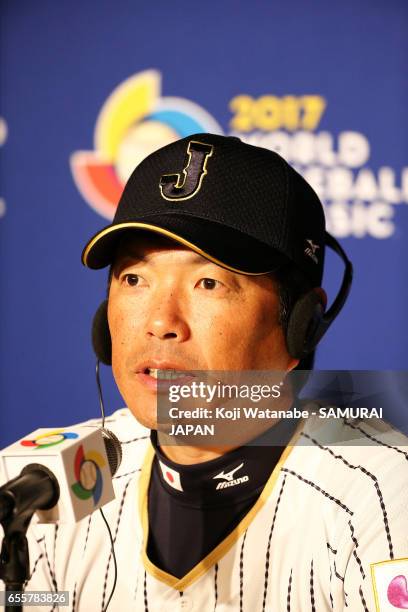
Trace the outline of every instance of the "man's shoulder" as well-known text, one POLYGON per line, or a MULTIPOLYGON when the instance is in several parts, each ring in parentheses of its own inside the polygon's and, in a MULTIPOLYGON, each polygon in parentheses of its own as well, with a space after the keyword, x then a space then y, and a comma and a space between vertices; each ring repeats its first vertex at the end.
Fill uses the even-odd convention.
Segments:
MULTIPOLYGON (((144 436, 149 437, 150 433, 150 430, 141 425, 132 414, 128 408, 122 408, 105 417, 104 426, 115 434, 121 442, 125 441, 131 437, 140 437, 144 436)), ((102 417, 98 418, 94 418, 83 422, 77 423, 77 426, 90 427, 102 427, 102 417)))
POLYGON ((350 419, 345 417, 321 419, 315 414, 304 421, 294 448, 285 465, 290 469, 336 498, 342 500, 349 500, 353 505, 365 495, 376 497, 379 491, 392 495, 397 492, 408 491, 408 438, 400 431, 387 422, 377 418, 350 419))
POLYGON ((360 457, 368 462, 373 456, 393 457, 397 460, 406 460, 408 449, 408 437, 394 426, 378 417, 373 411, 368 417, 365 413, 361 416, 352 411, 355 409, 330 408, 330 413, 327 408, 321 410, 320 404, 312 403, 307 406, 309 417, 303 421, 299 443, 313 446, 338 447, 350 449, 350 453, 360 457))

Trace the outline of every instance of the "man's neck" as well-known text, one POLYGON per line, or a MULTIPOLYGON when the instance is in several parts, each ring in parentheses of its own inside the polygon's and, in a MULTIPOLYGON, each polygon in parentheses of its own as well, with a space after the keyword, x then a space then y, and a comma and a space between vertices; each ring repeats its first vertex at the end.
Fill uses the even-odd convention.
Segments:
MULTIPOLYGON (((169 445, 165 444, 160 444, 161 450, 166 457, 175 463, 182 465, 192 465, 216 459, 221 456, 234 449, 244 445, 254 437, 252 436, 247 440, 234 445, 234 444, 213 447, 209 446, 169 445)), ((281 398, 279 410, 287 410, 292 406, 294 399, 291 392, 281 398)), ((276 419, 275 422, 270 422, 263 430, 257 433, 260 435, 272 426, 276 425, 280 419, 276 419)))
POLYGON ((181 465, 191 465, 213 460, 236 448, 236 446, 215 448, 194 446, 180 446, 166 445, 160 447, 165 456, 172 461, 181 465))

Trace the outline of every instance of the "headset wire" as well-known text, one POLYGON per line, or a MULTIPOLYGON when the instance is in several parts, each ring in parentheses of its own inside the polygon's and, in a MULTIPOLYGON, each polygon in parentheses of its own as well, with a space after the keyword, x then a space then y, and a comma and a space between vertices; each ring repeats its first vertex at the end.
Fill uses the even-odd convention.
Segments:
MULTIPOLYGON (((111 545, 111 550, 113 559, 114 567, 114 580, 111 592, 108 600, 106 605, 103 610, 103 612, 106 612, 114 593, 116 587, 117 581, 117 562, 115 553, 114 542, 111 530, 102 508, 100 508, 100 513, 104 521, 107 528, 111 545)), ((102 428, 104 428, 105 422, 105 411, 104 404, 103 395, 100 377, 100 362, 97 358, 96 365, 96 380, 99 400, 102 417, 102 428)))

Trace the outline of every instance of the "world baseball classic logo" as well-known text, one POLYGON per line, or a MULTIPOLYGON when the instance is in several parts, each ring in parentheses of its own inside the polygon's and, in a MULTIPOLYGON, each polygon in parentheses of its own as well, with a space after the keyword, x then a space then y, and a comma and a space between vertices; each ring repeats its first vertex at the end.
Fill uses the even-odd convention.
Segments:
POLYGON ((73 492, 79 499, 86 500, 92 497, 95 507, 100 499, 103 487, 103 477, 100 469, 107 464, 101 454, 96 451, 89 450, 85 453, 82 444, 77 450, 74 461, 74 471, 76 482, 71 487, 73 492))

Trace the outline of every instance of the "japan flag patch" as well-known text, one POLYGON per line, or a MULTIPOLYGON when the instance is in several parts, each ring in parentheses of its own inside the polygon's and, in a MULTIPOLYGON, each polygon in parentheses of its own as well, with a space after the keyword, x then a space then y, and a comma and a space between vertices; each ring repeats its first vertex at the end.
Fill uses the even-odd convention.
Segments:
POLYGON ((181 484, 180 475, 176 470, 172 469, 159 460, 159 464, 162 472, 163 477, 166 483, 174 489, 183 492, 183 489, 181 484))
POLYGON ((403 610, 408 610, 408 557, 402 559, 388 560, 371 564, 371 573, 377 612, 395 612, 403 610))

